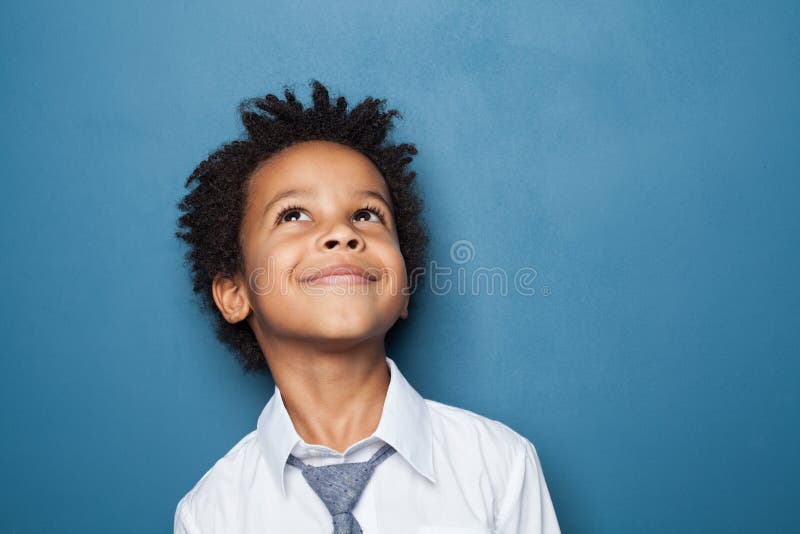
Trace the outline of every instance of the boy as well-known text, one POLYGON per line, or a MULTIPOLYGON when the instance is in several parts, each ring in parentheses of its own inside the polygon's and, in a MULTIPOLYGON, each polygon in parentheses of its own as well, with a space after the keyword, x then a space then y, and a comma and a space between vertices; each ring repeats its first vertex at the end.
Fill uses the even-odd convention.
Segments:
POLYGON ((243 102, 239 109, 248 136, 223 146, 197 167, 185 185, 198 184, 180 203, 179 237, 187 241, 194 285, 205 307, 215 314, 217 336, 234 350, 247 371, 267 369, 275 380, 275 391, 258 419, 257 427, 217 462, 176 506, 175 533, 465 533, 556 533, 560 531, 535 449, 529 441, 506 426, 473 413, 422 398, 405 379, 383 347, 386 334, 398 319, 408 317, 410 278, 422 268, 427 237, 419 219, 422 205, 413 188, 415 173, 405 170, 416 150, 412 144, 391 144, 386 140, 397 110, 384 111, 384 101, 368 98, 349 111, 343 96, 333 106, 325 86, 313 81, 313 106, 305 109, 287 88, 284 101, 272 94, 243 102))

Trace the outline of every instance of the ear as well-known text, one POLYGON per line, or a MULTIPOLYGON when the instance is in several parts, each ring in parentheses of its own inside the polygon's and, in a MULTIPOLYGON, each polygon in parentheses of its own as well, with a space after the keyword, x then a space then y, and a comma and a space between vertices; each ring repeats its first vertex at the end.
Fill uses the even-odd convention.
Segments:
POLYGON ((230 323, 236 323, 244 319, 249 315, 250 309, 245 287, 238 276, 232 278, 218 273, 215 277, 212 283, 212 295, 217 307, 225 319, 230 323))
POLYGON ((410 299, 410 295, 406 294, 408 295, 405 295, 405 300, 403 308, 401 312, 400 313, 400 318, 405 319, 403 320, 407 319, 408 315, 408 307, 410 299))

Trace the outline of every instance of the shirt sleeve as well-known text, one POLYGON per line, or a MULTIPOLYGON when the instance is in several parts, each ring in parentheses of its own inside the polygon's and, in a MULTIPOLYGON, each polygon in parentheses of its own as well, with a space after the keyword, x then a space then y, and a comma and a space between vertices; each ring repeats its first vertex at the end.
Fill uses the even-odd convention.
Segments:
POLYGON ((524 439, 524 448, 517 463, 509 485, 509 491, 499 512, 495 533, 500 534, 560 534, 560 530, 551 499, 535 448, 528 440, 524 439))
POLYGON ((182 499, 177 506, 174 519, 174 534, 201 534, 201 533, 195 522, 193 517, 186 504, 186 500, 182 499))

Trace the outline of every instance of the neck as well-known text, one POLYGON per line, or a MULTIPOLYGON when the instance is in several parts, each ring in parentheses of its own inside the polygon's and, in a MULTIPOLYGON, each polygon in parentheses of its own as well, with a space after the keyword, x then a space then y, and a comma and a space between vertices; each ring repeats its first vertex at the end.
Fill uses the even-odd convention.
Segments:
POLYGON ((261 346, 270 348, 265 354, 272 375, 280 391, 284 404, 298 434, 306 443, 323 445, 342 453, 351 445, 371 435, 379 423, 389 383, 389 372, 385 357, 383 338, 352 345, 332 346, 328 343, 324 348, 305 340, 266 340, 261 346))

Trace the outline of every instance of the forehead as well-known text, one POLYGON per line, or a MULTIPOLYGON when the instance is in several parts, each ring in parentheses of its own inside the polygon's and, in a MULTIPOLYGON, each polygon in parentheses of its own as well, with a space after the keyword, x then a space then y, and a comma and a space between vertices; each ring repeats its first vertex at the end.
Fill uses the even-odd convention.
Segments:
POLYGON ((272 156, 260 164, 251 175, 250 186, 250 193, 259 196, 268 196, 277 194, 287 189, 298 188, 317 190, 327 189, 344 193, 354 190, 373 189, 388 195, 388 188, 379 170, 368 158, 356 150, 340 144, 326 141, 306 141, 287 148, 272 156))

